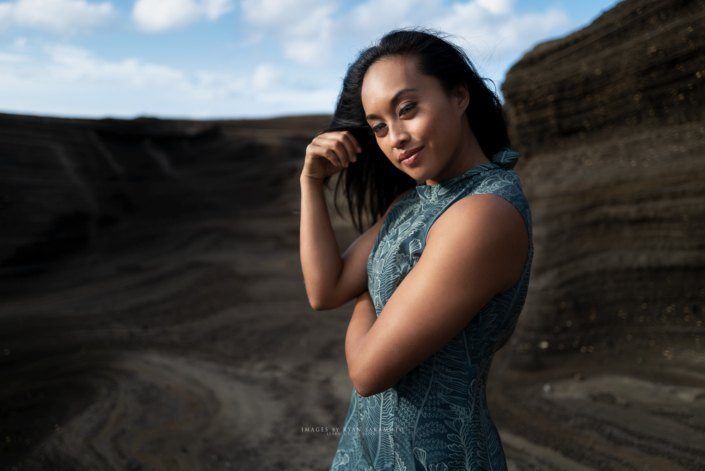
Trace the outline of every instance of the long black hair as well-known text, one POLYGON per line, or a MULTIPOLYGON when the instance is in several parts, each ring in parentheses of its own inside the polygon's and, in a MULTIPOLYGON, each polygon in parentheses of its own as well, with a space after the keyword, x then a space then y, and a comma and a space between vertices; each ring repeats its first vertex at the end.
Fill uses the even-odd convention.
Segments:
MULTIPOLYGON (((394 166, 377 145, 375 137, 366 120, 361 98, 361 91, 364 75, 372 64, 385 56, 396 55, 412 56, 416 58, 419 70, 422 74, 436 77, 448 95, 460 83, 466 84, 471 99, 466 111, 470 127, 485 155, 492 156, 502 148, 510 146, 506 122, 499 98, 488 87, 480 76, 462 48, 442 38, 446 34, 425 28, 394 29, 381 38, 378 43, 361 51, 355 61, 349 65, 331 122, 323 132, 346 130, 350 131, 363 149, 356 162, 339 172, 334 193, 334 205, 339 215, 338 196, 343 179, 348 209, 356 230, 361 233, 381 217, 395 197, 416 185, 416 181, 394 166), (365 225, 362 219, 366 214, 369 222, 365 225)), ((325 179, 326 185, 331 177, 325 179)))

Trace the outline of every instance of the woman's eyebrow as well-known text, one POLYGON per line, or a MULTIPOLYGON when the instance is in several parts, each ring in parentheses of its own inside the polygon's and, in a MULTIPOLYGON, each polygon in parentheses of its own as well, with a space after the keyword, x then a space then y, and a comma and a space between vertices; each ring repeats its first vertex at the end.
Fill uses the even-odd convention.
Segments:
MULTIPOLYGON (((390 101, 391 107, 394 107, 401 97, 402 94, 408 92, 413 91, 417 91, 417 89, 415 88, 405 88, 396 92, 392 99, 390 101)), ((365 116, 367 120, 369 120, 373 118, 378 118, 380 117, 374 114, 369 114, 365 116)))

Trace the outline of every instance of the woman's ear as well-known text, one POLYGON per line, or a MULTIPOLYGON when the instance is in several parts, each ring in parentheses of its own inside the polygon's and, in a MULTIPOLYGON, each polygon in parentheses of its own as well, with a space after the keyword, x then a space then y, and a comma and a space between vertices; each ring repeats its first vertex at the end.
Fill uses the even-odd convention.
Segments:
POLYGON ((466 109, 469 104, 469 93, 466 84, 460 82, 455 88, 453 94, 456 103, 461 114, 465 113, 466 109))

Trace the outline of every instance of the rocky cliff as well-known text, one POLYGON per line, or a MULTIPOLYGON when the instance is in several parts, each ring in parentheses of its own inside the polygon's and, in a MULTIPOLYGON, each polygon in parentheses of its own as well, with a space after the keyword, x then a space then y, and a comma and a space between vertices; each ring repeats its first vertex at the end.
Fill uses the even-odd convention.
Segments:
POLYGON ((702 351, 705 346, 705 56, 705 1, 623 1, 588 26, 563 38, 539 44, 511 67, 502 88, 513 141, 526 158, 518 168, 533 210, 536 252, 530 293, 514 345, 521 353, 533 352, 533 362, 546 353, 626 350, 636 355, 643 349, 657 349, 668 356, 674 347, 702 351))
POLYGON ((0 276, 8 278, 45 271, 53 263, 92 247, 98 232, 127 221, 134 215, 149 215, 157 232, 180 219, 187 219, 198 213, 228 210, 235 214, 271 205, 282 192, 281 184, 295 172, 301 139, 327 123, 328 117, 315 116, 310 118, 197 122, 143 118, 132 120, 86 120, 0 114, 0 201, 2 205, 0 216, 0 276))
POLYGON ((537 45, 511 67, 502 86, 513 144, 525 157, 516 167, 531 205, 534 231, 535 255, 529 293, 520 321, 507 349, 499 352, 488 388, 488 400, 512 460, 519 469, 705 469, 705 381, 705 77, 705 3, 701 0, 629 0, 620 2, 589 25, 562 38, 537 45))

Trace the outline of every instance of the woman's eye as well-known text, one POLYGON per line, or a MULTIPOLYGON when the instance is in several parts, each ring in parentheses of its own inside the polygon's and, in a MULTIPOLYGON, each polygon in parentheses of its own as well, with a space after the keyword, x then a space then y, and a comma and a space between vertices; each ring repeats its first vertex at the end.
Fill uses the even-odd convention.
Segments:
MULTIPOLYGON (((400 111, 400 115, 403 115, 408 112, 414 109, 417 103, 411 102, 402 107, 400 111)), ((379 124, 371 128, 372 132, 376 134, 383 129, 384 125, 385 124, 379 124)))
POLYGON ((400 110, 400 114, 403 114, 413 109, 416 105, 416 104, 412 102, 406 105, 400 110))

